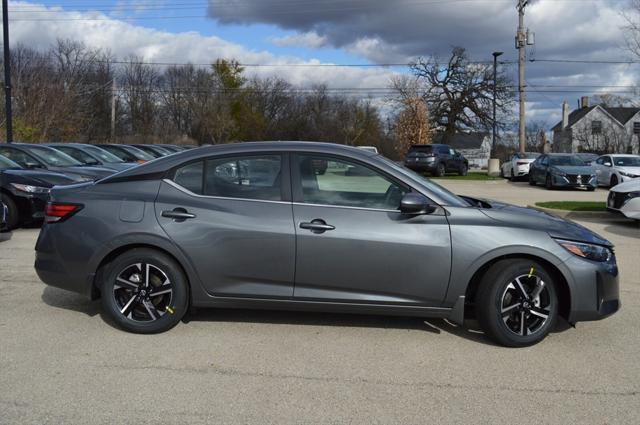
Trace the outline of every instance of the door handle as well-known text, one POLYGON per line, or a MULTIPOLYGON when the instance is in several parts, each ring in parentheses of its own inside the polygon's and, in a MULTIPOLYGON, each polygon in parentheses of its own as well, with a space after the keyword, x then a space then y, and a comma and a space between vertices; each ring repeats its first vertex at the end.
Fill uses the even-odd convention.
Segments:
POLYGON ((196 217, 196 215, 191 213, 187 212, 187 210, 183 208, 176 208, 173 210, 166 210, 161 213, 162 217, 174 219, 178 222, 182 222, 187 219, 191 219, 196 217))
POLYGON ((304 222, 300 223, 300 228, 303 229, 310 230, 314 233, 318 234, 333 230, 336 227, 328 224, 323 220, 319 219, 315 219, 310 222, 304 222))

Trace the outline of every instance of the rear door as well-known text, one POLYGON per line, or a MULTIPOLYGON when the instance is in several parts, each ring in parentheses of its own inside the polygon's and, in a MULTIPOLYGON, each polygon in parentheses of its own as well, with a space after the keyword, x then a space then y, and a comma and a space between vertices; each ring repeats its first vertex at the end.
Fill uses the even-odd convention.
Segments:
POLYGON ((268 154, 214 157, 185 164, 175 170, 172 177, 162 182, 155 208, 158 221, 169 236, 193 263, 208 293, 217 296, 272 298, 292 297, 295 262, 295 235, 290 198, 288 155, 276 152, 268 154))
POLYGON ((398 211, 400 199, 412 189, 377 169, 343 157, 317 154, 302 154, 293 156, 292 171, 294 194, 293 210, 297 236, 295 298, 342 302, 404 304, 439 306, 444 298, 448 283, 451 265, 451 243, 448 223, 444 214, 405 216, 398 211), (327 161, 328 168, 321 176, 312 166, 320 159, 327 161))

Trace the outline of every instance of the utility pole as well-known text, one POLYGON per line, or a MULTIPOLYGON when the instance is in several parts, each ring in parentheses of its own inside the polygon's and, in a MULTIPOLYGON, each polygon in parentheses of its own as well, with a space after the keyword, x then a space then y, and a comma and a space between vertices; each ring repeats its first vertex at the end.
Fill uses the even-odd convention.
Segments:
POLYGON ((117 85, 115 75, 112 81, 112 89, 111 112, 111 125, 110 142, 115 144, 115 130, 116 116, 115 118, 116 110, 116 99, 117 85))
POLYGON ((525 9, 529 0, 518 0, 519 23, 516 38, 516 47, 518 50, 518 60, 519 82, 518 86, 519 96, 519 151, 524 154, 526 147, 525 124, 525 64, 526 48, 527 42, 524 23, 525 9))
POLYGON ((5 90, 5 102, 6 124, 6 143, 13 143, 12 112, 11 78, 11 64, 10 59, 9 36, 8 7, 8 0, 2 0, 3 18, 3 32, 4 54, 4 68, 5 90))
POLYGON ((495 157, 496 144, 497 136, 497 123, 496 112, 497 106, 496 102, 497 94, 497 58, 503 54, 503 52, 493 52, 492 54, 494 59, 493 70, 493 101, 492 134, 492 147, 491 158, 495 157))

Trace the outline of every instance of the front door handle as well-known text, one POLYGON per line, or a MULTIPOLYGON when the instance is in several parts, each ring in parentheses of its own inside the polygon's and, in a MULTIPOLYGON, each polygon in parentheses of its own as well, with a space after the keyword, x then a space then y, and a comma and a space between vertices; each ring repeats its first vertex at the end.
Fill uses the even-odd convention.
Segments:
POLYGON ((336 227, 328 224, 323 220, 319 219, 315 219, 310 222, 304 222, 300 223, 300 228, 303 229, 310 230, 314 233, 318 234, 333 230, 336 227))
POLYGON ((176 208, 173 210, 168 210, 162 211, 162 217, 174 219, 177 222, 182 222, 187 219, 191 219, 196 217, 196 215, 191 213, 187 212, 187 210, 183 208, 176 208))

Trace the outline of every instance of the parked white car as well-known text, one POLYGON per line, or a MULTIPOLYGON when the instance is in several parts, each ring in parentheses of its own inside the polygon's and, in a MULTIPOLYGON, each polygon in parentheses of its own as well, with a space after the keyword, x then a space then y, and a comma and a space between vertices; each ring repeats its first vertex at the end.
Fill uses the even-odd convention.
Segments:
POLYGON ((620 154, 613 154, 609 155, 604 155, 598 158, 593 164, 595 168, 599 186, 613 187, 620 183, 626 182, 633 179, 640 177, 640 156, 636 155, 620 154))
POLYGON ((621 213, 630 219, 640 220, 640 179, 635 179, 618 185, 610 189, 607 201, 607 210, 621 213))
POLYGON ((523 177, 529 174, 529 170, 530 164, 541 154, 537 153, 525 153, 523 154, 518 152, 513 154, 510 160, 503 163, 501 167, 501 176, 513 180, 519 177, 523 177))

